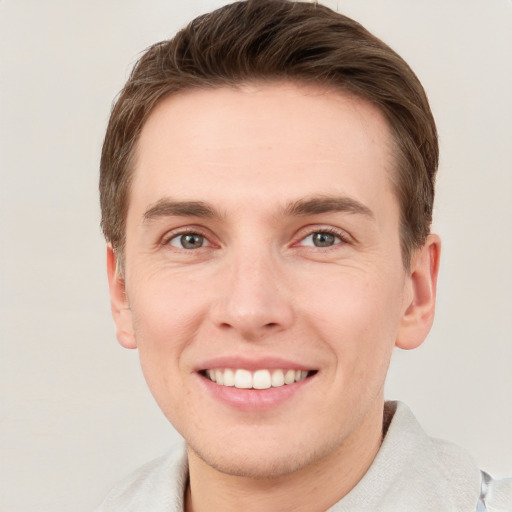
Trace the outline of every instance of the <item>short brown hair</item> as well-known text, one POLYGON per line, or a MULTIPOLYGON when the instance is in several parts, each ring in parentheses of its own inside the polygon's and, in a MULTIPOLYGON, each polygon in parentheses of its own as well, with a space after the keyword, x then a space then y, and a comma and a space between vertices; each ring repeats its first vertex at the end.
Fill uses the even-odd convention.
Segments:
POLYGON ((103 232, 118 254, 122 255, 125 238, 125 228, 134 153, 144 123, 157 103, 167 96, 187 89, 229 87, 255 81, 290 81, 323 85, 352 93, 376 105, 386 117, 393 135, 396 171, 392 179, 401 210, 400 231, 403 261, 407 268, 414 249, 422 246, 429 232, 432 219, 435 175, 438 163, 438 146, 436 126, 424 90, 415 74, 401 57, 357 22, 318 4, 278 0, 248 0, 230 4, 195 19, 171 39, 152 45, 138 61, 112 110, 101 155, 100 192, 103 232))

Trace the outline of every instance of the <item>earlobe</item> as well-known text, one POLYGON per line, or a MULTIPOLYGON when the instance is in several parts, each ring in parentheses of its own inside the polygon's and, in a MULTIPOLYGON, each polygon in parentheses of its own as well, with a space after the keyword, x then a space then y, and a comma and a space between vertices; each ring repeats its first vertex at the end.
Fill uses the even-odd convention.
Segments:
POLYGON ((107 249, 107 270, 110 294, 111 308, 114 321, 116 325, 116 334, 118 341, 123 347, 131 349, 137 348, 136 338, 133 329, 132 314, 126 298, 125 289, 125 283, 124 279, 117 270, 116 254, 112 247, 108 244, 107 249))
POLYGON ((411 262, 411 273, 408 277, 411 293, 405 308, 395 346, 404 349, 413 349, 422 344, 430 330, 434 319, 437 281, 440 259, 441 242, 438 235, 430 234, 423 246, 416 251, 411 262))

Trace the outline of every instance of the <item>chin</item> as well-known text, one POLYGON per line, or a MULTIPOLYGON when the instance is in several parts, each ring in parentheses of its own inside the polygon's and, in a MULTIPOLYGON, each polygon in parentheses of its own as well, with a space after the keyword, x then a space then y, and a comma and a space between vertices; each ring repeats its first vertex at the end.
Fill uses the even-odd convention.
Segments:
POLYGON ((227 456, 219 456, 209 453, 204 454, 198 453, 189 447, 202 461, 215 470, 227 475, 247 478, 260 479, 274 478, 282 477, 295 472, 304 467, 305 463, 288 457, 280 458, 273 456, 271 459, 266 457, 258 456, 247 457, 231 453, 227 456))
POLYGON ((189 444, 188 447, 189 453, 196 457, 211 468, 226 475, 257 479, 273 479, 286 476, 301 470, 321 459, 330 452, 329 448, 305 453, 303 445, 300 449, 293 449, 288 445, 286 450, 282 450, 284 443, 280 443, 281 449, 275 447, 259 449, 258 443, 249 443, 239 450, 232 446, 226 452, 221 454, 211 449, 197 449, 189 444))

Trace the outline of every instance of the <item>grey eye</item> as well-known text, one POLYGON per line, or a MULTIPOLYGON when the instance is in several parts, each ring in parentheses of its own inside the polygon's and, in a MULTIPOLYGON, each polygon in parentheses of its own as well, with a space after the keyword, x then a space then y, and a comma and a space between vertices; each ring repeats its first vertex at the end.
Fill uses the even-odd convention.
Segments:
POLYGON ((314 232, 307 236, 303 241, 303 245, 310 246, 325 248, 326 247, 331 247, 337 243, 341 242, 341 239, 333 234, 326 232, 314 232))
POLYGON ((203 247, 205 244, 205 237, 197 233, 186 233, 172 238, 170 241, 170 245, 180 248, 189 249, 197 249, 203 247))
POLYGON ((313 244, 318 247, 328 247, 334 245, 336 238, 335 236, 329 233, 320 232, 318 233, 313 233, 312 236, 313 244))

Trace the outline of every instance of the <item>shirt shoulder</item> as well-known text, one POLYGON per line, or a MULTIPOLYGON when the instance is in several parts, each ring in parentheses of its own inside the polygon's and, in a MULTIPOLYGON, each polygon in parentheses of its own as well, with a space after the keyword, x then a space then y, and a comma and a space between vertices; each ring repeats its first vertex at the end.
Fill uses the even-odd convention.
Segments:
POLYGON ((495 479, 484 472, 482 472, 483 478, 482 482, 481 503, 479 503, 480 508, 476 512, 508 512, 512 511, 512 477, 499 479, 495 479))
MULTIPOLYGON (((391 512, 402 511, 428 512, 433 511, 502 512, 501 508, 492 508, 497 501, 498 491, 493 480, 489 478, 489 487, 485 503, 487 508, 476 509, 481 494, 483 479, 482 474, 473 459, 466 451, 452 443, 430 437, 425 433, 408 407, 401 402, 387 402, 385 411, 386 427, 383 443, 373 463, 365 475, 352 491, 333 507, 329 512, 372 512, 376 510, 380 512, 391 512)), ((500 496, 509 491, 500 488, 500 496)), ((512 507, 502 509, 512 512, 512 507)))
POLYGON ((154 512, 182 512, 184 492, 188 475, 188 470, 186 450, 184 444, 167 454, 144 465, 114 487, 95 512, 146 512, 150 510, 154 512))

